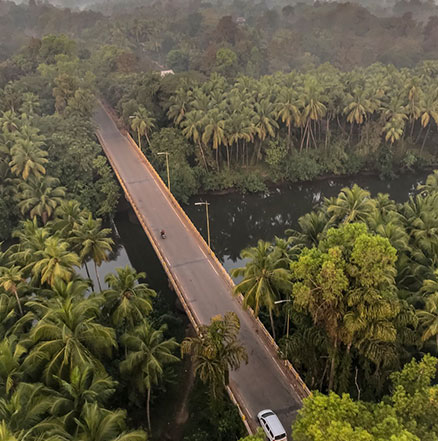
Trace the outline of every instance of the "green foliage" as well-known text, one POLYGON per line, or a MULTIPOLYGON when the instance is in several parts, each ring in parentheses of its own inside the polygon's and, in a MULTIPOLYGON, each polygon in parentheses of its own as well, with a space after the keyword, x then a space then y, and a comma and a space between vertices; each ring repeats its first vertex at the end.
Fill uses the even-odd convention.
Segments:
POLYGON ((393 383, 393 392, 380 403, 367 403, 360 401, 354 401, 347 393, 341 396, 331 393, 327 396, 317 392, 310 397, 305 399, 303 408, 293 426, 293 436, 297 441, 338 440, 348 440, 355 439, 367 441, 380 440, 432 441, 438 438, 438 427, 436 423, 436 406, 437 386, 431 384, 435 378, 438 359, 427 355, 419 362, 413 360, 405 366, 401 372, 396 372, 390 376, 393 383))

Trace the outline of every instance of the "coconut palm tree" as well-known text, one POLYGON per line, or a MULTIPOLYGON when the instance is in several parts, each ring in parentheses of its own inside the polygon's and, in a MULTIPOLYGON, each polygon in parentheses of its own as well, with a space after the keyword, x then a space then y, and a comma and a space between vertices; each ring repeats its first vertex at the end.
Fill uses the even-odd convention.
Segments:
POLYGON ((133 329, 136 323, 141 322, 145 315, 152 311, 152 306, 151 299, 157 295, 146 283, 139 283, 139 280, 144 279, 147 275, 143 272, 137 273, 132 267, 128 266, 124 268, 116 268, 116 274, 109 274, 105 277, 105 281, 110 288, 104 292, 105 301, 104 310, 111 318, 111 321, 114 326, 121 328, 126 332, 129 329, 133 329))
MULTIPOLYGON (((64 239, 69 239, 74 229, 78 227, 81 224, 83 219, 89 217, 89 212, 81 208, 81 206, 79 202, 75 200, 63 200, 60 205, 56 208, 55 213, 55 217, 52 224, 52 227, 55 232, 59 232, 64 239)), ((73 250, 79 253, 81 251, 73 250)))
POLYGON ((23 431, 31 433, 37 430, 39 424, 47 417, 50 406, 50 400, 52 393, 50 389, 38 383, 31 384, 21 381, 10 397, 2 396, 0 399, 0 421, 7 421, 8 428, 11 432, 16 433, 23 431))
POLYGON ((84 264, 90 257, 94 262, 95 272, 100 291, 102 291, 100 280, 98 273, 97 267, 101 265, 103 261, 107 261, 112 250, 112 246, 114 242, 110 236, 112 230, 108 228, 102 228, 102 219, 93 219, 91 213, 90 213, 87 219, 83 221, 80 225, 73 229, 71 242, 81 248, 79 255, 84 264))
MULTIPOLYGON (((422 143, 421 150, 422 151, 424 147, 430 131, 431 127, 431 123, 433 120, 437 126, 438 124, 438 93, 435 87, 430 88, 422 99, 421 105, 420 116, 421 126, 422 130, 428 127, 422 143)), ((420 136, 416 139, 418 140, 420 136)))
POLYGON ((183 127, 182 134, 188 139, 192 139, 193 141, 199 148, 204 167, 207 169, 207 162, 205 157, 205 153, 202 144, 202 137, 201 133, 203 125, 203 120, 204 116, 202 111, 194 110, 187 113, 185 118, 180 125, 183 127))
POLYGON ((167 115, 173 121, 174 125, 180 125, 184 119, 186 115, 189 104, 191 98, 192 92, 191 90, 187 90, 183 88, 178 88, 175 94, 171 96, 169 100, 170 104, 167 115))
POLYGON ((19 341, 17 337, 14 335, 4 339, 0 343, 0 390, 2 396, 9 396, 12 391, 16 388, 22 375, 20 369, 23 355, 28 351, 19 341))
POLYGON ((83 408, 80 419, 78 423, 79 430, 78 439, 82 441, 147 441, 147 436, 145 432, 141 430, 126 432, 126 411, 120 410, 111 411, 102 408, 96 403, 86 403, 83 408))
POLYGON ((276 101, 277 117, 286 125, 288 133, 288 145, 290 149, 291 143, 291 133, 292 123, 299 127, 301 120, 300 112, 298 108, 297 97, 295 91, 287 87, 281 89, 280 93, 276 101))
POLYGON ((258 148, 254 153, 256 161, 258 160, 261 154, 261 147, 263 142, 268 136, 275 137, 275 132, 279 127, 277 122, 275 119, 275 108, 274 104, 270 102, 267 98, 265 98, 255 103, 254 108, 254 117, 252 122, 254 126, 254 130, 258 137, 259 141, 258 148))
POLYGON ((351 189, 347 187, 343 188, 336 199, 335 203, 329 205, 327 209, 328 214, 332 215, 330 222, 332 223, 339 222, 347 223, 359 221, 365 222, 373 209, 373 203, 369 192, 361 188, 355 183, 351 189))
POLYGON ((438 352, 438 292, 436 291, 427 297, 426 301, 425 310, 418 312, 418 316, 420 321, 420 324, 423 330, 421 340, 426 341, 434 337, 436 345, 438 352))
POLYGON ((219 169, 219 149, 221 145, 227 145, 228 140, 226 139, 225 128, 225 121, 224 116, 217 108, 208 112, 205 116, 205 125, 204 130, 202 136, 202 142, 206 145, 211 141, 213 150, 216 152, 216 161, 217 169, 219 169))
POLYGON ((197 337, 186 337, 182 343, 181 348, 182 357, 186 354, 190 354, 194 361, 194 369, 201 381, 210 385, 213 397, 218 398, 221 394, 222 389, 229 384, 229 371, 238 369, 243 361, 248 362, 248 356, 246 350, 241 344, 238 339, 238 335, 240 330, 240 322, 237 316, 234 312, 228 312, 223 317, 219 315, 212 318, 210 324, 201 326, 197 337))
POLYGON ((302 216, 298 220, 300 231, 290 230, 286 230, 286 234, 290 235, 293 243, 297 245, 301 245, 307 247, 312 247, 318 244, 322 236, 329 226, 330 226, 329 221, 325 212, 320 210, 321 211, 313 211, 302 216))
POLYGON ((58 298, 54 299, 44 304, 38 301, 28 302, 29 307, 37 312, 41 318, 30 332, 30 337, 35 344, 23 365, 29 369, 44 365, 44 377, 47 384, 53 384, 53 374, 61 378, 75 366, 83 369, 89 365, 94 366, 98 369, 103 369, 100 360, 105 356, 110 357, 112 349, 116 347, 115 333, 113 329, 102 325, 97 321, 100 316, 103 299, 97 297, 80 300, 69 298, 64 299, 58 298))
POLYGON ((28 214, 31 219, 35 216, 40 217, 44 225, 45 225, 55 211, 56 207, 60 205, 65 196, 65 187, 58 186, 59 180, 55 178, 47 176, 45 176, 39 179, 33 177, 28 179, 28 181, 21 183, 19 187, 20 192, 19 195, 20 200, 18 206, 23 214, 29 213, 28 214))
POLYGON ((243 306, 253 308, 255 316, 259 314, 260 307, 266 307, 269 312, 273 337, 275 338, 275 330, 274 326, 273 313, 276 309, 275 301, 279 299, 282 292, 290 292, 292 285, 290 281, 290 271, 283 266, 284 261, 270 243, 259 240, 257 246, 245 249, 241 253, 241 258, 247 260, 246 266, 233 269, 231 272, 232 277, 239 277, 243 276, 243 280, 234 287, 234 294, 243 294, 243 306))
POLYGON ((116 382, 107 374, 95 371, 90 365, 81 370, 77 365, 71 369, 68 381, 61 378, 57 377, 59 392, 52 397, 50 413, 54 416, 61 418, 62 424, 70 433, 74 433, 77 426, 75 421, 80 418, 81 413, 86 403, 95 403, 100 406, 104 406, 115 392, 116 382))
POLYGON ((309 145, 311 139, 316 147, 317 147, 314 131, 312 124, 318 123, 326 114, 327 108, 323 101, 326 99, 321 86, 315 77, 307 77, 303 89, 300 95, 299 100, 301 111, 301 124, 304 129, 300 146, 300 152, 306 139, 306 149, 309 145))
POLYGON ((153 118, 148 110, 144 106, 140 106, 138 110, 133 114, 135 115, 130 116, 131 120, 131 126, 132 130, 136 131, 138 138, 138 143, 141 150, 141 136, 145 136, 150 146, 149 134, 155 126, 155 118, 153 118))
POLYGON ((78 255, 70 251, 68 243, 55 236, 47 238, 44 249, 37 251, 35 256, 37 261, 31 263, 28 267, 31 267, 32 274, 39 279, 40 286, 46 284, 53 286, 58 278, 66 281, 70 281, 74 273, 73 267, 80 267, 80 260, 78 255))
POLYGON ((146 412, 149 431, 151 429, 150 410, 150 405, 151 391, 153 386, 158 384, 164 373, 164 366, 168 363, 176 362, 180 359, 171 353, 179 346, 174 338, 165 340, 164 334, 166 327, 165 325, 161 326, 158 330, 154 329, 148 322, 144 321, 130 333, 125 334, 121 339, 122 343, 126 346, 129 352, 125 360, 120 363, 120 370, 123 375, 128 375, 136 392, 142 394, 147 393, 146 408, 146 412))
POLYGON ((47 157, 48 153, 37 146, 36 146, 34 142, 30 140, 19 140, 11 149, 10 153, 12 158, 9 164, 12 173, 17 176, 21 176, 25 182, 31 176, 39 178, 46 174, 46 170, 44 166, 48 161, 47 157))
POLYGON ((19 289, 25 285, 25 279, 23 269, 14 265, 10 267, 0 267, 0 286, 8 293, 12 293, 15 297, 21 316, 23 315, 23 311, 19 294, 19 289))

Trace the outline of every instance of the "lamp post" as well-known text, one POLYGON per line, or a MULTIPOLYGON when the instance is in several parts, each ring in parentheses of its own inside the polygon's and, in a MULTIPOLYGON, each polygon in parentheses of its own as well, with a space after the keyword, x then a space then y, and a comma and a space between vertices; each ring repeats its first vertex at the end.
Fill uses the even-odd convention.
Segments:
POLYGON ((164 155, 166 156, 166 160, 167 176, 167 181, 169 192, 170 190, 170 178, 169 161, 169 153, 167 152, 158 152, 157 155, 164 155))
POLYGON ((210 241, 210 231, 209 214, 208 207, 210 204, 206 201, 201 201, 203 202, 198 202, 193 205, 197 205, 195 206, 205 205, 206 213, 207 234, 207 241, 209 248, 211 248, 210 241))
MULTIPOLYGON (((287 339, 289 336, 289 331, 290 313, 288 308, 287 313, 287 339)), ((293 301, 290 299, 286 299, 284 300, 279 300, 274 302, 274 304, 279 304, 291 302, 293 301)), ((286 344, 286 351, 285 355, 287 360, 287 351, 288 347, 286 344)))

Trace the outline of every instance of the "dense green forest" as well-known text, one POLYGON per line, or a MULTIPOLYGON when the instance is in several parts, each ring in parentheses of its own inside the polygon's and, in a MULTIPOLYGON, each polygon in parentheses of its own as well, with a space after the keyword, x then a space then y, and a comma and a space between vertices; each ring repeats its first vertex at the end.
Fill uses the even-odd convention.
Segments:
MULTIPOLYGON (((389 179, 397 174, 438 167, 438 6, 431 1, 353 2, 152 1, 56 2, 64 8, 32 0, 21 4, 0 0, 0 240, 4 240, 0 254, 0 441, 49 440, 131 440, 160 439, 163 435, 159 414, 187 367, 197 379, 190 398, 191 420, 172 435, 188 441, 240 439, 246 433, 238 413, 223 393, 229 372, 247 359, 246 349, 238 342, 240 323, 233 313, 211 319, 199 337, 187 335, 182 322, 162 306, 159 296, 146 282, 146 275, 126 266, 100 279, 98 268, 111 255, 114 246, 109 225, 122 194, 95 138, 92 116, 97 98, 110 104, 164 179, 166 164, 156 152, 168 151, 174 195, 183 202, 203 191, 263 192, 273 183, 306 181, 325 176, 371 173, 389 179), (161 76, 160 71, 170 69, 175 73, 161 76)), ((438 299, 437 259, 438 251, 438 175, 435 171, 408 201, 399 205, 382 193, 374 198, 363 188, 346 188, 299 219, 299 229, 286 231, 284 236, 241 251, 246 264, 232 273, 241 280, 236 289, 265 324, 279 344, 281 357, 291 361, 312 391, 293 427, 294 440, 438 441, 437 413, 438 299)), ((263 440, 262 432, 245 440, 263 440)))

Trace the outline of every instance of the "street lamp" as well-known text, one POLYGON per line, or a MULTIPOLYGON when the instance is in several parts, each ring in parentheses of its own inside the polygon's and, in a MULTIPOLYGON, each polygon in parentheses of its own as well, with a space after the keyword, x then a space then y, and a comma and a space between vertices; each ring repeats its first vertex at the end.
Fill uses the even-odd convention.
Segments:
POLYGON ((209 247, 211 248, 210 243, 210 233, 209 214, 208 207, 210 204, 206 201, 201 201, 203 202, 198 202, 193 205, 197 205, 195 206, 205 205, 206 213, 207 234, 207 242, 209 247))
MULTIPOLYGON (((290 314, 289 309, 287 309, 287 339, 289 336, 289 330, 290 314)), ((285 303, 292 302, 292 299, 287 299, 283 300, 279 300, 274 302, 274 304, 280 304, 285 303)), ((286 351, 285 355, 287 360, 287 351, 288 347, 286 343, 286 351)))
POLYGON ((168 188, 170 192, 170 179, 169 162, 169 153, 167 152, 158 152, 157 155, 164 155, 166 156, 166 160, 167 176, 168 188))

